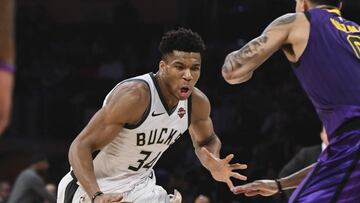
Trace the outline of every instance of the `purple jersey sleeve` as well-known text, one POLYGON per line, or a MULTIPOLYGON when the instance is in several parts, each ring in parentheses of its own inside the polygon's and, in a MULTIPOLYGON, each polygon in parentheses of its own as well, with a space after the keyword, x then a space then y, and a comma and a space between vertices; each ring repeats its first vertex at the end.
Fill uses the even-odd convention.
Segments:
POLYGON ((347 121, 360 116, 360 26, 353 22, 347 20, 340 16, 340 10, 328 10, 315 8, 308 11, 307 16, 310 22, 310 34, 306 48, 299 60, 299 63, 294 66, 294 71, 305 91, 314 105, 318 114, 326 129, 329 136, 340 126, 347 121))

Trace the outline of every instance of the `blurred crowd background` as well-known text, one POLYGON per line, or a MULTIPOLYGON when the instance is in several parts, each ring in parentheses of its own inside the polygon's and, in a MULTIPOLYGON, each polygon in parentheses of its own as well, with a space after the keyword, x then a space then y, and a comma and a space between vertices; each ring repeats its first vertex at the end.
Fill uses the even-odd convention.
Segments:
MULTIPOLYGON (((45 181, 56 185, 69 170, 67 152, 71 142, 100 107, 105 96, 115 84, 124 79, 148 72, 157 72, 160 55, 157 46, 163 32, 180 26, 192 29, 202 36, 207 46, 207 50, 203 60, 201 77, 197 85, 210 99, 212 106, 212 117, 216 131, 223 143, 222 154, 235 153, 235 161, 248 164, 249 168, 241 173, 248 175, 249 181, 261 178, 275 178, 285 164, 303 147, 321 143, 319 135, 321 124, 310 102, 306 97, 283 54, 278 52, 254 74, 253 79, 242 85, 230 86, 222 78, 220 70, 226 54, 241 47, 251 39, 259 35, 266 26, 275 18, 288 12, 294 12, 295 0, 18 0, 16 25, 17 67, 11 125, 0 140, 0 181, 6 181, 12 185, 17 175, 30 164, 32 152, 41 150, 47 154, 50 167, 45 176, 45 181)), ((155 167, 158 183, 171 193, 175 187, 183 194, 185 203, 194 202, 195 197, 201 194, 207 195, 213 203, 268 202, 282 202, 282 196, 249 198, 232 195, 225 184, 216 183, 205 169, 201 166, 194 153, 190 138, 187 133, 164 154, 155 167)), ((344 2, 343 16, 360 23, 360 0, 348 0, 344 2)), ((235 184, 243 184, 237 180, 235 184)))

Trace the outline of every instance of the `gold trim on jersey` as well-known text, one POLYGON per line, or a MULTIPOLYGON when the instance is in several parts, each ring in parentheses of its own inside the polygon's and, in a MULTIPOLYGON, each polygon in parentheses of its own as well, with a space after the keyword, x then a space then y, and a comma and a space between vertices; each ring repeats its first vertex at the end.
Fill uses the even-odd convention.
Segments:
POLYGON ((335 8, 331 9, 324 9, 327 11, 331 13, 334 13, 338 15, 339 16, 341 16, 341 11, 339 9, 335 8))

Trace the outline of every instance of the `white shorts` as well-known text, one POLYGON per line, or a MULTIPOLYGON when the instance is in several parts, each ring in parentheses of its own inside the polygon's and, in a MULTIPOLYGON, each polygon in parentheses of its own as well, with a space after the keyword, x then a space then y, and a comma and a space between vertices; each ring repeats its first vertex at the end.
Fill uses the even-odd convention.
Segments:
MULTIPOLYGON (((155 175, 152 169, 145 174, 141 177, 133 181, 129 184, 116 186, 114 183, 112 187, 106 187, 105 191, 104 188, 99 184, 101 190, 105 193, 119 193, 123 195, 123 202, 144 203, 169 203, 169 198, 167 192, 160 186, 156 185, 156 180, 155 175)), ((91 203, 91 199, 86 193, 81 186, 78 186, 78 183, 75 182, 70 173, 68 173, 60 182, 58 188, 57 203, 91 203), (71 194, 73 196, 71 199, 71 194)))

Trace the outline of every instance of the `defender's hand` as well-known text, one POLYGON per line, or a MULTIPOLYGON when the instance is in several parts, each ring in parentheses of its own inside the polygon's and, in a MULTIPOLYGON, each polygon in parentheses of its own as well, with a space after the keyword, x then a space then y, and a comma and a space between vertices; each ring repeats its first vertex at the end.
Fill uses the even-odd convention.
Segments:
POLYGON ((204 147, 202 147, 200 151, 206 158, 204 161, 205 167, 209 170, 211 174, 214 179, 220 182, 225 182, 231 190, 235 187, 234 186, 230 178, 231 177, 241 180, 246 180, 247 178, 248 177, 239 174, 239 173, 233 171, 235 170, 244 169, 248 168, 246 164, 241 164, 237 163, 233 164, 229 164, 229 162, 233 159, 234 155, 232 154, 231 154, 225 157, 227 158, 221 159, 217 158, 204 147))
POLYGON ((278 192, 278 188, 276 182, 273 180, 257 180, 257 181, 239 186, 238 186, 231 190, 235 194, 245 194, 245 196, 256 196, 254 195, 270 196, 275 194, 278 192))

